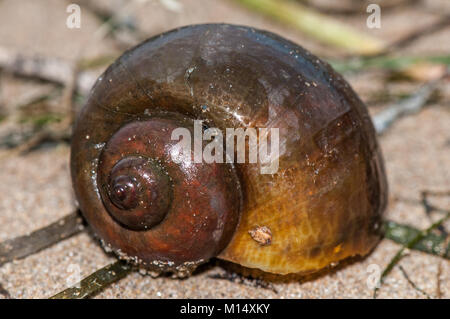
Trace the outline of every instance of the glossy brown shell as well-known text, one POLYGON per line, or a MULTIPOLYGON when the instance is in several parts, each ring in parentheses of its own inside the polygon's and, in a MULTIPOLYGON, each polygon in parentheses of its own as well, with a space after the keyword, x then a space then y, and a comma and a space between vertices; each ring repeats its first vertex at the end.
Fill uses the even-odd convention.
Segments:
MULTIPOLYGON (((151 248, 139 250, 148 243, 142 242, 138 245, 132 240, 133 236, 108 217, 101 203, 96 183, 97 163, 102 146, 121 126, 134 121, 143 121, 174 112, 188 119, 203 119, 208 126, 220 128, 259 127, 280 129, 280 147, 279 168, 276 174, 261 174, 257 164, 236 164, 235 170, 239 180, 242 203, 239 222, 230 241, 217 257, 245 266, 281 274, 315 271, 349 256, 367 254, 378 241, 381 216, 386 205, 387 187, 383 163, 370 118, 364 105, 347 83, 324 62, 293 43, 271 33, 240 26, 218 24, 189 26, 154 37, 125 53, 98 79, 87 102, 75 125, 72 148, 71 167, 75 192, 82 211, 96 233, 114 248, 150 263, 152 258, 151 248), (249 234, 260 226, 270 230, 271 242, 263 245, 249 234)), ((167 262, 173 257, 159 256, 167 262)))

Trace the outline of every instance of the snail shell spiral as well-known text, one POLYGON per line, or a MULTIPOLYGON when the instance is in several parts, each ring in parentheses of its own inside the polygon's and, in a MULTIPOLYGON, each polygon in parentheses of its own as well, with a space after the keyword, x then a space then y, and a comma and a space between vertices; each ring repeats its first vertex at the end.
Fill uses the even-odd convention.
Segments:
POLYGON ((170 271, 190 268, 213 257, 218 257, 244 266, 280 274, 315 271, 350 256, 367 254, 379 240, 379 227, 387 196, 387 184, 381 155, 370 118, 364 105, 347 83, 327 64, 295 44, 271 33, 240 26, 221 24, 186 26, 152 38, 125 53, 111 65, 97 81, 75 124, 71 156, 71 169, 76 198, 85 217, 97 235, 119 255, 149 268, 170 271), (213 127, 225 132, 227 128, 279 128, 278 170, 272 174, 261 174, 260 163, 198 163, 177 157, 177 141, 171 140, 171 132, 180 126, 193 132, 194 120, 202 120, 205 127, 213 127))

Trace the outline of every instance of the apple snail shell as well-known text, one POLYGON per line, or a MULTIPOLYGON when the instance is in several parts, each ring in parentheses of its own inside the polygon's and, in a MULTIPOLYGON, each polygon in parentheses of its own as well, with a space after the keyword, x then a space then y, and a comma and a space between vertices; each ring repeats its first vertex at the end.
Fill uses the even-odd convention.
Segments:
POLYGON ((370 118, 364 105, 347 83, 325 63, 297 45, 271 33, 246 27, 223 24, 186 26, 152 38, 125 53, 111 65, 97 81, 75 124, 71 153, 71 170, 75 194, 83 214, 101 240, 120 256, 153 270, 166 271, 189 270, 214 256, 248 267, 279 274, 312 272, 350 256, 367 254, 379 240, 379 226, 387 198, 387 184, 381 155, 370 118), (202 120, 205 127, 213 127, 225 132, 227 128, 279 128, 279 146, 278 171, 271 174, 261 174, 259 165, 252 163, 213 163, 174 160, 178 142, 171 139, 171 132, 181 126, 192 132, 194 120, 202 120))

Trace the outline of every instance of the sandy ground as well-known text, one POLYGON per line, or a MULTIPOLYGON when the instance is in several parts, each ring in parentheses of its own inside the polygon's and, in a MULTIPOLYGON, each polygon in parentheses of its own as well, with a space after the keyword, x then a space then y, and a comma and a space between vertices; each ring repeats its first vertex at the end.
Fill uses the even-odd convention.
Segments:
MULTIPOLYGON (((134 273, 99 294, 98 298, 363 298, 372 297, 372 290, 366 285, 371 276, 370 265, 383 269, 401 246, 384 239, 368 257, 308 281, 275 282, 271 285, 276 291, 255 286, 253 282, 242 284, 210 278, 213 274, 223 274, 228 267, 215 260, 188 279, 153 278, 134 273)), ((421 190, 450 190, 450 132, 449 91, 448 82, 441 88, 441 99, 418 114, 402 119, 380 139, 385 159, 390 187, 390 203, 386 214, 387 218, 421 228, 427 227, 431 222, 420 205, 410 201, 419 200, 421 190)), ((69 146, 65 144, 45 146, 26 155, 0 161, 0 241, 24 234, 46 225, 74 210, 75 202, 72 191, 69 170, 69 146)), ((101 23, 90 13, 83 10, 81 30, 70 30, 65 27, 65 1, 0 1, 0 45, 20 50, 71 59, 75 59, 76 53, 101 23)), ((82 277, 115 260, 103 252, 98 243, 85 232, 28 258, 0 266, 0 284, 15 298, 45 298, 65 288, 72 275, 73 266, 79 267, 82 277)), ((169 11, 157 1, 152 1, 138 12, 138 25, 151 35, 185 24, 204 22, 226 22, 244 24, 271 30, 299 43, 320 56, 340 56, 339 50, 333 52, 296 32, 242 9, 233 2, 222 0, 181 1, 184 11, 180 13, 169 11)), ((433 297, 438 296, 438 287, 443 298, 450 298, 450 262, 418 252, 412 252, 400 262, 416 285, 433 297)), ((386 13, 382 29, 366 31, 382 38, 393 40, 407 33, 413 19, 415 26, 426 25, 435 20, 434 14, 412 7, 404 11, 386 13)), ((46 85, 13 78, 7 75, 0 75, 0 107, 11 108, 26 94, 48 90, 46 85)), ((448 54, 450 50, 450 29, 447 28, 402 50, 398 54, 448 54)), ((380 298, 424 298, 422 294, 412 288, 397 266, 379 293, 380 298)), ((367 72, 346 77, 364 100, 368 101, 379 88, 383 87, 383 75, 376 72, 367 72)), ((108 53, 119 53, 110 39, 84 49, 84 56, 92 56, 108 53)), ((393 92, 412 92, 418 84, 394 84, 388 89, 393 92)), ((365 17, 341 18, 364 30, 365 17)), ((433 203, 446 209, 450 208, 450 198, 435 198, 433 203)), ((374 105, 369 111, 375 113, 385 105, 374 105)))

